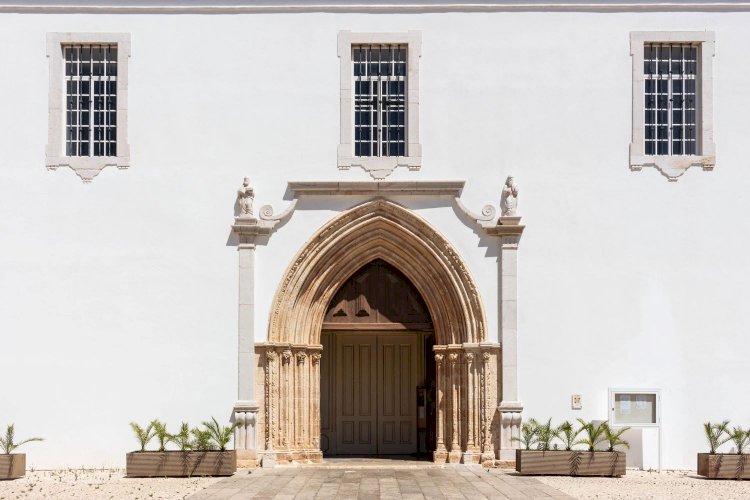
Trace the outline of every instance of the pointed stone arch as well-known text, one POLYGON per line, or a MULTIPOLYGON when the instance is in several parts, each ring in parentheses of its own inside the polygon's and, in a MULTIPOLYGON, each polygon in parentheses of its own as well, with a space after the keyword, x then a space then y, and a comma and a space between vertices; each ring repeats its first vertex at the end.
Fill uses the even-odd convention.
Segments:
POLYGON ((476 285, 454 247, 426 221, 409 210, 386 200, 373 200, 341 214, 320 230, 308 241, 287 270, 274 298, 268 336, 270 342, 317 345, 325 311, 334 295, 350 276, 371 261, 380 258, 400 270, 415 286, 426 302, 435 327, 436 341, 440 344, 480 343, 486 339, 485 313, 476 285))
POLYGON ((287 269, 274 297, 269 322, 268 342, 263 346, 264 390, 265 410, 261 424, 265 435, 265 454, 281 461, 320 459, 320 360, 322 353, 320 336, 326 311, 335 294, 348 279, 369 262, 379 258, 395 267, 407 277, 422 296, 431 316, 436 340, 435 350, 437 389, 437 448, 434 456, 436 461, 471 462, 494 459, 497 441, 493 432, 495 408, 497 401, 499 345, 487 343, 486 319, 480 294, 465 264, 452 244, 426 221, 411 211, 386 199, 377 199, 359 205, 335 217, 308 240, 287 269))

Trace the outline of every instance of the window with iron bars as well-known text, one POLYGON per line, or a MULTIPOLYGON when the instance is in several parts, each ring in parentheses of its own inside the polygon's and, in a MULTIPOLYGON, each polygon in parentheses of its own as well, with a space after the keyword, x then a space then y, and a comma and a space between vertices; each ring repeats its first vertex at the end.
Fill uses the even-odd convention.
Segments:
POLYGON ((644 137, 646 155, 697 155, 697 98, 696 87, 699 68, 697 60, 697 45, 689 43, 644 43, 645 124, 644 137))
POLYGON ((65 69, 65 90, 66 94, 65 115, 65 150, 67 156, 117 156, 117 44, 76 44, 63 46, 65 69))
POLYGON ((354 82, 354 156, 369 157, 407 156, 406 118, 407 114, 407 44, 360 44, 352 46, 352 58, 354 82))

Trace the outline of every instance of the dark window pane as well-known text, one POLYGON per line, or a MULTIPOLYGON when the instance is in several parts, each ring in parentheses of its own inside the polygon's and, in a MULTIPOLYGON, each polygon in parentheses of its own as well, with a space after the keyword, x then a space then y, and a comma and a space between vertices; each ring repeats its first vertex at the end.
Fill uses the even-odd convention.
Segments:
POLYGON ((84 142, 80 143, 80 156, 89 156, 89 146, 88 142, 84 142))
POLYGON ((668 93, 668 80, 658 80, 657 83, 657 91, 660 93, 668 93))
POLYGON ((646 155, 654 155, 655 153, 655 142, 651 141, 647 141, 645 147, 646 145, 645 150, 646 155))
POLYGON ((677 79, 672 81, 672 85, 673 93, 681 93, 682 91, 683 84, 682 80, 677 79))
POLYGON ((696 143, 694 142, 687 142, 685 145, 685 154, 690 155, 695 155, 696 153, 696 143))
POLYGON ((674 126, 672 129, 672 135, 673 139, 682 139, 683 132, 683 128, 680 126, 674 126))
POLYGON ((695 110, 689 110, 685 112, 685 119, 686 117, 685 123, 690 124, 696 124, 695 110))
POLYGON ((647 124, 651 124, 655 123, 655 112, 653 111, 646 111, 645 114, 645 123, 647 124))
POLYGON ((672 146, 672 154, 675 155, 679 155, 683 154, 682 149, 682 145, 681 141, 673 141, 672 146))
POLYGON ((655 137, 655 127, 653 126, 646 126, 645 129, 645 138, 648 140, 653 140, 655 137))
POLYGON ((668 141, 658 141, 657 144, 657 154, 660 155, 667 155, 668 153, 668 141))
POLYGON ((657 123, 664 124, 668 123, 668 111, 666 110, 660 110, 658 111, 657 112, 657 123))
POLYGON ((668 127, 663 125, 664 126, 658 126, 657 129, 657 138, 661 140, 664 140, 668 138, 668 127))
POLYGON ((104 154, 104 149, 103 144, 99 143, 95 143, 94 146, 94 156, 103 156, 104 154))
POLYGON ((80 93, 83 94, 89 94, 90 92, 90 82, 88 81, 81 81, 79 85, 80 85, 80 93))
POLYGON ((657 99, 658 107, 660 109, 664 109, 668 107, 668 96, 666 95, 659 95, 657 99))
POLYGON ((672 100, 673 106, 673 107, 677 108, 681 108, 683 104, 683 99, 681 96, 677 95, 675 95, 672 100))
POLYGON ((655 91, 656 86, 654 80, 645 80, 645 92, 648 93, 654 93, 655 91))
POLYGON ((673 110, 672 115, 673 120, 673 124, 682 124, 683 114, 684 113, 680 110, 673 110))
POLYGON ((81 115, 81 125, 86 126, 90 125, 89 124, 89 112, 82 112, 81 115))
POLYGON ((107 143, 107 156, 115 156, 117 155, 116 150, 116 143, 114 142, 111 142, 107 143))
POLYGON ((690 94, 694 94, 696 90, 695 81, 696 80, 690 79, 686 80, 685 81, 685 92, 690 94))

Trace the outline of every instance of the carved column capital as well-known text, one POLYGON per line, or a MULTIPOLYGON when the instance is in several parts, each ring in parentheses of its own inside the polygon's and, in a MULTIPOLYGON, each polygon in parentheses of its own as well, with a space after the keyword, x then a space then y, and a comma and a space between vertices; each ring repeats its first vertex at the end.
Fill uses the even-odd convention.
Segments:
POLYGON ((283 362, 288 363, 289 363, 292 357, 292 351, 289 349, 284 349, 281 354, 283 362))
POLYGON ((449 353, 449 360, 451 363, 455 363, 458 361, 459 355, 457 352, 453 352, 449 353))
POLYGON ((296 353, 296 358, 298 366, 299 365, 303 365, 305 362, 307 357, 307 353, 303 351, 300 351, 296 353))
POLYGON ((266 352, 266 357, 269 361, 273 361, 272 362, 276 360, 278 356, 277 352, 271 348, 269 348, 266 352))
POLYGON ((435 360, 436 362, 441 363, 443 360, 444 359, 444 355, 441 353, 437 353, 433 356, 435 356, 435 360))
POLYGON ((472 352, 466 352, 465 354, 464 352, 464 357, 465 361, 469 363, 473 362, 474 358, 474 353, 472 352))
POLYGON ((321 353, 317 352, 311 354, 311 360, 313 364, 314 365, 318 365, 320 362, 322 357, 321 353))

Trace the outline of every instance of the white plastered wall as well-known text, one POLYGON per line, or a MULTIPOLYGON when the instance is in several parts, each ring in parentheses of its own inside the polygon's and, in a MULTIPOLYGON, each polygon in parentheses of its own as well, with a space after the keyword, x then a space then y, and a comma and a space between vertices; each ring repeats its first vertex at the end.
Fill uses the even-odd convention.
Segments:
MULTIPOLYGON (((183 419, 195 424, 212 416, 227 419, 236 396, 237 256, 229 241, 235 191, 246 174, 254 180, 257 207, 269 202, 282 211, 287 180, 369 180, 362 171, 339 172, 335 166, 339 132, 339 62, 336 52, 337 31, 422 31, 420 74, 420 136, 424 160, 421 172, 395 171, 393 180, 467 180, 462 201, 473 210, 498 201, 504 176, 513 172, 520 186, 519 211, 526 226, 519 253, 519 381, 526 417, 606 418, 607 387, 662 388, 665 467, 691 467, 703 445, 700 423, 727 417, 746 427, 750 404, 737 396, 744 373, 746 328, 749 184, 744 110, 749 108, 748 13, 581 13, 381 14, 377 15, 338 14, 198 15, 0 15, 0 65, 7 76, 0 85, 0 236, 0 329, 5 355, 0 376, 6 382, 0 398, 0 423, 15 422, 20 436, 41 435, 48 441, 26 447, 31 467, 122 465, 125 452, 136 448, 127 423, 161 418, 175 428, 183 419), (628 168, 631 116, 630 30, 715 30, 714 92, 717 165, 713 172, 691 170, 671 184, 652 169, 632 173, 628 168), (106 169, 87 187, 70 170, 46 171, 47 87, 46 32, 130 32, 129 118, 130 170, 106 169), (583 395, 583 410, 569 411, 572 393, 583 395)), ((257 251, 256 332, 262 338, 277 280, 305 239, 338 211, 301 209, 257 251)), ((481 289, 491 329, 496 336, 496 258, 450 208, 417 209, 460 249, 481 289)))

